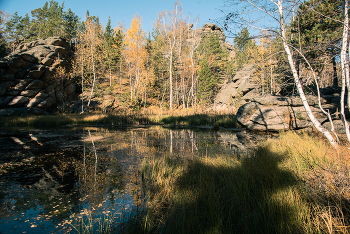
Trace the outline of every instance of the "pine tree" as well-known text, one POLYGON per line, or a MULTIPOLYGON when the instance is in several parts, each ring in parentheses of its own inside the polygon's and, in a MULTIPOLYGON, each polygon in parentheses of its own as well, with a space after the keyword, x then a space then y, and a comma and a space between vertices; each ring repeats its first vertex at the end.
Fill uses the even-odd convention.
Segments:
POLYGON ((197 52, 201 58, 200 63, 200 70, 198 80, 198 97, 201 98, 206 97, 205 103, 212 102, 218 88, 218 84, 221 82, 221 78, 225 75, 224 73, 226 70, 227 58, 228 54, 221 44, 218 35, 211 32, 204 35, 198 48, 197 52), (210 72, 207 72, 209 68, 210 72))
POLYGON ((200 69, 198 79, 199 84, 198 85, 198 97, 202 103, 203 104, 207 104, 212 102, 214 91, 216 89, 217 83, 215 76, 213 74, 212 69, 211 71, 207 58, 202 58, 200 64, 200 69))
MULTIPOLYGON (((333 64, 333 86, 336 87, 338 86, 336 58, 340 53, 340 47, 342 27, 342 15, 341 11, 342 5, 342 0, 308 0, 298 8, 296 19, 291 23, 292 32, 296 34, 293 38, 292 42, 296 48, 300 50, 309 61, 317 72, 322 72, 324 65, 330 62, 333 64)), ((297 63, 306 64, 299 54, 296 53, 297 63)))
POLYGON ((12 50, 13 52, 15 48, 19 43, 22 38, 23 40, 22 29, 25 26, 23 25, 22 24, 22 18, 20 15, 19 17, 16 11, 14 14, 8 22, 6 22, 6 27, 5 31, 7 35, 7 39, 11 45, 12 50))
POLYGON ((0 57, 6 56, 8 52, 8 45, 5 40, 4 36, 5 32, 4 27, 5 29, 5 23, 9 15, 5 12, 1 10, 0 11, 0 57))
POLYGON ((104 43, 103 47, 104 53, 104 65, 109 75, 109 82, 111 87, 112 85, 112 74, 111 76, 112 71, 116 69, 120 58, 120 46, 121 48, 120 39, 120 31, 117 37, 116 33, 113 29, 112 30, 110 16, 104 32, 104 43))
POLYGON ((64 14, 64 35, 63 37, 68 41, 69 41, 71 44, 73 40, 76 39, 80 26, 81 28, 79 17, 73 12, 72 12, 70 8, 64 14))
POLYGON ((252 57, 251 52, 252 52, 252 48, 255 47, 255 43, 251 40, 249 30, 245 27, 243 27, 241 31, 234 39, 234 45, 236 49, 236 62, 239 68, 241 66, 249 62, 249 61, 252 57))
POLYGON ((30 38, 28 38, 29 41, 34 39, 41 38, 45 38, 47 27, 47 16, 48 6, 48 2, 46 2, 42 8, 38 8, 31 11, 32 20, 30 26, 30 38))

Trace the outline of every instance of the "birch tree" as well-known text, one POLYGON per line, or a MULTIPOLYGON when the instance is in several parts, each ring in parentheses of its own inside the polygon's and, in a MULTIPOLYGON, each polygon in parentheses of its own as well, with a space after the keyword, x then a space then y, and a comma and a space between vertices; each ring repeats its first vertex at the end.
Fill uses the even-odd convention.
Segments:
POLYGON ((182 8, 179 1, 177 0, 174 5, 172 12, 166 11, 161 12, 158 16, 157 27, 161 33, 166 39, 167 43, 167 52, 166 56, 168 57, 169 82, 170 86, 169 103, 170 110, 173 108, 173 70, 174 56, 177 40, 177 36, 179 25, 182 21, 180 20, 182 16, 182 8))
POLYGON ((344 19, 343 24, 343 33, 342 37, 341 56, 341 72, 342 80, 341 101, 340 100, 341 108, 341 118, 344 125, 345 130, 348 141, 350 142, 350 137, 349 126, 346 119, 345 112, 345 93, 346 87, 348 91, 347 95, 347 99, 348 109, 350 109, 350 93, 349 89, 350 89, 349 67, 349 60, 347 56, 347 52, 348 54, 350 50, 350 45, 348 40, 349 28, 349 16, 348 14, 349 4, 347 0, 343 0, 343 15, 344 19), (347 51, 348 46, 349 44, 349 51, 347 51))
POLYGON ((189 53, 190 66, 191 76, 191 86, 190 91, 188 95, 187 107, 189 106, 189 102, 191 101, 191 105, 193 108, 196 103, 196 99, 194 89, 195 91, 196 85, 195 87, 196 81, 196 73, 198 69, 197 63, 195 55, 195 51, 196 51, 200 43, 200 38, 195 36, 195 30, 192 28, 197 25, 198 19, 197 17, 194 22, 193 24, 187 24, 189 25, 188 30, 187 45, 189 53))
MULTIPOLYGON (((244 4, 247 10, 245 13, 254 12, 259 11, 261 15, 254 13, 260 19, 261 16, 271 18, 277 22, 279 26, 278 28, 274 30, 269 27, 264 27, 260 21, 253 21, 250 19, 241 19, 239 22, 244 25, 258 29, 264 31, 268 31, 272 32, 277 36, 281 38, 284 50, 287 56, 289 65, 293 75, 294 82, 306 112, 314 127, 326 137, 332 146, 337 147, 338 143, 337 142, 329 131, 321 125, 321 124, 317 119, 312 112, 310 107, 308 103, 300 80, 299 75, 295 66, 295 62, 292 54, 290 45, 288 44, 286 28, 285 10, 288 8, 290 13, 295 7, 293 1, 272 0, 266 1, 255 1, 243 0, 239 2, 244 4), (283 3, 287 3, 288 5, 284 6, 283 3)), ((240 15, 230 12, 227 16, 225 20, 225 29, 229 26, 228 24, 230 20, 237 20, 240 15)))
POLYGON ((101 69, 100 65, 102 64, 102 50, 101 52, 102 44, 102 34, 101 36, 102 29, 98 19, 92 16, 91 18, 87 12, 86 20, 84 23, 84 29, 78 35, 78 39, 76 49, 74 64, 74 73, 81 77, 82 91, 82 113, 84 110, 83 103, 84 87, 87 82, 90 82, 89 77, 92 76, 91 89, 87 105, 87 107, 90 105, 94 90, 98 74, 101 69))

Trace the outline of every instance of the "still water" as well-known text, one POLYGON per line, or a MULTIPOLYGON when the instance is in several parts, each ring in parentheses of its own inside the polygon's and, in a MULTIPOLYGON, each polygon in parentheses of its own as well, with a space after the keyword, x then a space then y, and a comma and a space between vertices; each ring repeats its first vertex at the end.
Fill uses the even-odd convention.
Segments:
POLYGON ((108 225, 113 218, 113 223, 122 223, 139 211, 147 199, 147 183, 142 178, 142 162, 148 157, 163 157, 165 154, 191 158, 207 154, 226 153, 245 153, 265 136, 251 134, 244 131, 237 132, 204 130, 198 131, 185 129, 177 130, 171 130, 157 126, 148 128, 109 129, 105 128, 87 128, 56 130, 46 130, 0 129, 0 233, 69 233, 79 226, 81 221, 88 222, 93 217, 95 221, 103 222, 108 225))

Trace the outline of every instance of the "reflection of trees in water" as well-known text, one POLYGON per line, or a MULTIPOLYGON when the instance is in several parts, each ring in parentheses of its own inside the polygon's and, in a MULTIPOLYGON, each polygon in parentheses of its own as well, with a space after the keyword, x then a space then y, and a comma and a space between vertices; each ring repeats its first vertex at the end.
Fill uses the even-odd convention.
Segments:
POLYGON ((15 138, 11 135, 3 141, 3 146, 8 147, 12 145, 20 150, 10 149, 7 154, 2 150, 0 161, 0 207, 0 218, 14 216, 19 216, 24 212, 39 207, 45 215, 56 223, 66 219, 74 212, 79 212, 82 208, 97 209, 112 209, 122 203, 137 207, 141 204, 147 193, 147 187, 141 176, 143 158, 151 156, 162 157, 166 154, 178 155, 182 157, 195 157, 195 155, 203 155, 211 150, 215 152, 226 148, 229 150, 239 144, 243 145, 248 138, 242 134, 214 132, 209 131, 199 132, 187 129, 165 129, 156 125, 156 127, 121 130, 110 130, 103 128, 90 128, 85 130, 63 131, 29 131, 17 134, 15 138), (18 151, 14 161, 8 162, 12 155, 18 151))
POLYGON ((117 159, 101 153, 96 152, 100 149, 95 144, 94 138, 91 134, 90 130, 88 130, 88 134, 83 133, 83 151, 82 160, 76 161, 75 163, 75 167, 79 180, 78 190, 81 198, 79 199, 84 203, 89 204, 89 209, 95 209, 102 206, 107 200, 108 195, 115 193, 117 191, 123 191, 123 183, 120 182, 123 180, 123 173, 121 167, 117 161, 117 159), (86 148, 91 144, 91 150, 86 148))

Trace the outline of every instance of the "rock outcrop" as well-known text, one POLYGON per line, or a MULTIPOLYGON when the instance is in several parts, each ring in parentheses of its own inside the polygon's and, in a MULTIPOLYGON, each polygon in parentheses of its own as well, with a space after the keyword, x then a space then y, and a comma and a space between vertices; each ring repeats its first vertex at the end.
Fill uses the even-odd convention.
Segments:
POLYGON ((69 100, 76 94, 77 87, 73 80, 69 80, 64 77, 59 77, 56 73, 58 66, 69 70, 71 65, 70 60, 73 54, 69 44, 63 38, 57 37, 53 37, 43 40, 42 39, 19 45, 14 52, 0 60, 0 116, 8 115, 37 114, 42 114, 55 111, 60 108, 64 109, 65 103, 69 100))
POLYGON ((248 65, 236 73, 236 74, 229 83, 223 84, 220 91, 217 95, 214 101, 214 106, 215 110, 228 110, 232 107, 237 107, 246 103, 250 101, 251 99, 260 95, 260 90, 257 83, 252 81, 252 76, 255 71, 254 65, 248 65))
MULTIPOLYGON (((230 43, 226 41, 226 37, 224 32, 223 29, 216 25, 212 23, 206 23, 200 28, 194 29, 195 40, 200 41, 201 39, 205 34, 212 33, 217 35, 219 39, 222 46, 227 49, 230 58, 233 58, 234 56, 234 48, 230 43)), ((190 31, 193 27, 193 24, 189 24, 190 31)))
MULTIPOLYGON (((238 110, 237 115, 237 119, 240 124, 250 130, 261 131, 270 131, 277 132, 282 130, 310 128, 313 126, 303 106, 300 98, 296 96, 288 97, 267 95, 254 98, 249 102, 241 106, 238 110)), ((328 95, 327 97, 321 99, 321 104, 324 109, 328 109, 331 111, 337 133, 343 133, 341 121, 337 115, 337 106, 333 101, 337 99, 337 95, 328 95)), ((318 106, 318 100, 316 96, 307 96, 307 99, 312 111, 315 116, 326 128, 330 129, 330 125, 326 116, 321 111, 318 106)))

